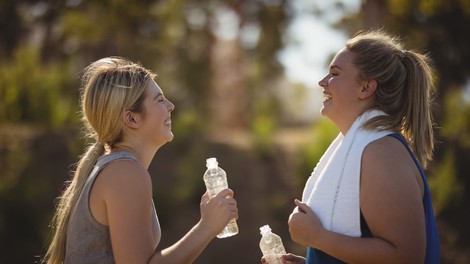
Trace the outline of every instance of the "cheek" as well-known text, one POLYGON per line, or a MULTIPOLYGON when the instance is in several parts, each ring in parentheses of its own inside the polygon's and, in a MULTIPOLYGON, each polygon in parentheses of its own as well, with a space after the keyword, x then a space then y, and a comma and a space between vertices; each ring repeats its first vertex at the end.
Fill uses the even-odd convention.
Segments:
POLYGON ((168 112, 165 107, 158 107, 158 109, 156 109, 156 118, 158 118, 160 120, 164 121, 168 116, 167 114, 168 112))

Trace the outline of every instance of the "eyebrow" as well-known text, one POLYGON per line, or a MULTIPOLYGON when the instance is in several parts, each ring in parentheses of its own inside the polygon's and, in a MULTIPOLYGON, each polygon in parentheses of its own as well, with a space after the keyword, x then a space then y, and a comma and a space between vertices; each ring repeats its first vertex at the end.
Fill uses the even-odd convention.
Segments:
POLYGON ((337 65, 332 65, 330 66, 330 70, 337 68, 336 69, 342 70, 342 68, 337 65))
POLYGON ((162 96, 164 95, 160 92, 153 98, 156 99, 160 96, 162 96))

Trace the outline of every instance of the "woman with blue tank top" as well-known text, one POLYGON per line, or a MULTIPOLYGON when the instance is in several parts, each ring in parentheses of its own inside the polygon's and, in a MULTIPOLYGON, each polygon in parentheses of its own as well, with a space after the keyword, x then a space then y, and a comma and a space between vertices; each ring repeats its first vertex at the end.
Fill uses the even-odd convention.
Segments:
POLYGON ((288 221, 291 238, 296 242, 307 247, 307 258, 289 254, 283 256, 284 263, 432 263, 439 263, 439 239, 429 189, 423 169, 431 161, 434 144, 431 109, 431 99, 434 88, 432 67, 429 57, 414 51, 406 50, 398 38, 380 30, 359 33, 347 41, 345 47, 336 54, 329 67, 329 73, 318 83, 323 89, 324 99, 321 113, 335 123, 340 132, 320 160, 306 183, 301 201, 295 200, 295 207, 288 221))

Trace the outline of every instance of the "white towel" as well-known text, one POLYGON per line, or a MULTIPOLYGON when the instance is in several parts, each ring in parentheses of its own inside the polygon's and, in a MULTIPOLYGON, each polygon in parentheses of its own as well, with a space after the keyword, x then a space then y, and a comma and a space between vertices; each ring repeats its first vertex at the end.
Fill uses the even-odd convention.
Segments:
POLYGON ((386 115, 382 112, 377 110, 371 110, 358 117, 344 137, 341 132, 331 144, 320 160, 307 181, 303 194, 302 200, 309 205, 319 218, 324 228, 339 233, 355 237, 361 237, 360 220, 360 177, 362 153, 364 149, 369 143, 394 132, 386 130, 378 131, 372 131, 361 129, 362 125, 368 120, 379 115, 386 115))

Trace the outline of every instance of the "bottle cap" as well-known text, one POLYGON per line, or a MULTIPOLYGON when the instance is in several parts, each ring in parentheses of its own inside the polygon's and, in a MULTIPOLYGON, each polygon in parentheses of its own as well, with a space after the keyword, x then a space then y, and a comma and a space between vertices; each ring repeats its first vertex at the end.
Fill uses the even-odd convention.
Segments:
POLYGON ((208 158, 206 161, 206 167, 209 168, 214 168, 218 166, 218 163, 216 158, 212 157, 213 158, 208 158))
POLYGON ((260 233, 261 235, 265 235, 271 232, 271 227, 270 229, 269 225, 265 225, 261 227, 260 228, 260 233))

